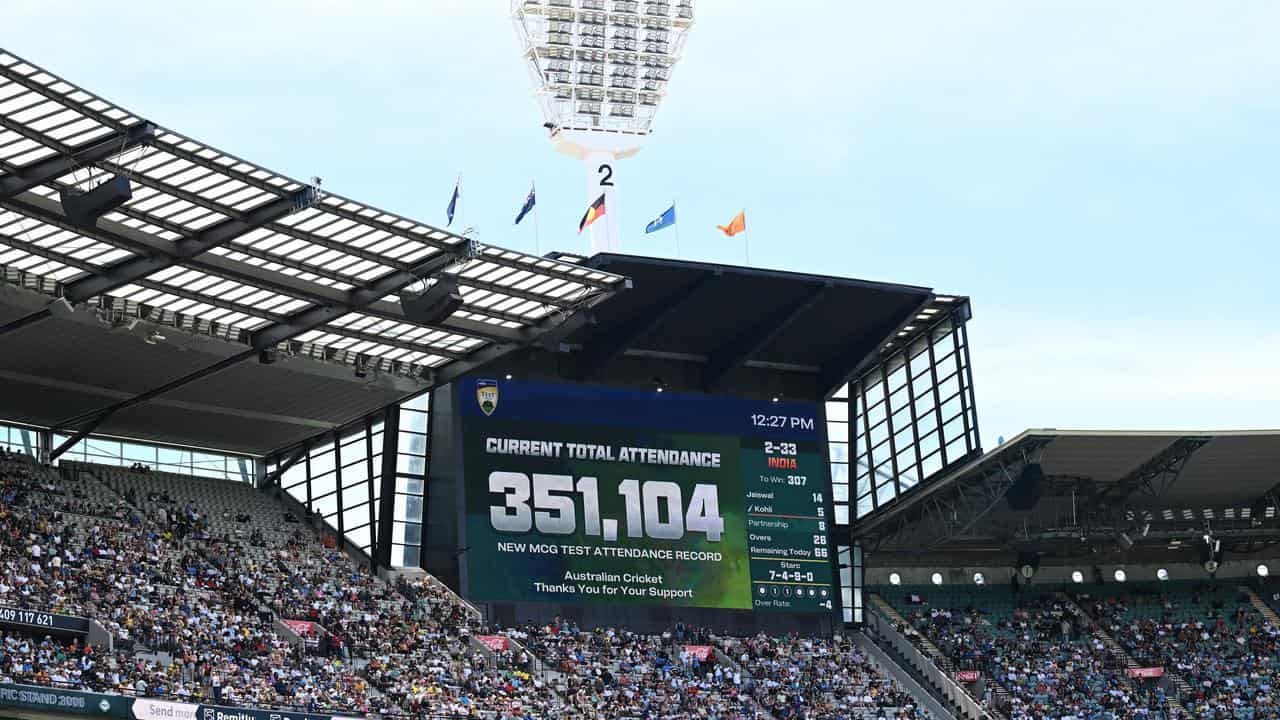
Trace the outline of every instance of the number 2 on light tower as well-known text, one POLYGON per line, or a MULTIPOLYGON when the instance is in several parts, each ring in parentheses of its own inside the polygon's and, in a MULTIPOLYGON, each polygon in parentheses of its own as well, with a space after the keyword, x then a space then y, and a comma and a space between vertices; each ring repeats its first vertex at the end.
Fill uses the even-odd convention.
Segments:
POLYGON ((611 165, 605 162, 598 167, 598 172, 601 176, 599 184, 602 187, 614 187, 613 176, 613 169, 611 165))

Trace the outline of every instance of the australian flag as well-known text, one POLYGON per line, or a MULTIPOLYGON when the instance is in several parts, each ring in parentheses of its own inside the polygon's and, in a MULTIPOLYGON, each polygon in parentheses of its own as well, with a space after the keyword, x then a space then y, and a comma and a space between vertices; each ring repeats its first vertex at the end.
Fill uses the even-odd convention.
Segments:
POLYGON ((676 220, 676 214, 674 204, 671 207, 654 220, 647 225, 645 230, 646 234, 652 233, 675 224, 676 220))
POLYGON ((524 218, 534 207, 536 203, 535 188, 531 186, 531 189, 527 197, 525 202, 517 216, 514 224, 518 225, 524 218))

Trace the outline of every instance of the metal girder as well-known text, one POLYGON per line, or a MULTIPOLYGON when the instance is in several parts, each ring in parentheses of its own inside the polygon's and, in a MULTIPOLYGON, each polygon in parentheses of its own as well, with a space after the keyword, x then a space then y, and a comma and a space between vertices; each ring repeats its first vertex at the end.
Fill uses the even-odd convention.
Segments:
POLYGON ((263 482, 264 486, 269 487, 277 485, 285 473, 300 461, 307 456, 309 450, 309 446, 304 445, 284 461, 278 464, 276 469, 265 476, 263 482))
POLYGON ((1209 442, 1211 438, 1204 436, 1188 436, 1179 439, 1116 482, 1103 484, 1088 501, 1089 508, 1098 507, 1110 502, 1122 502, 1135 492, 1140 490, 1153 499, 1163 498, 1176 482, 1187 462, 1195 451, 1209 442))
POLYGON ((80 415, 57 424, 53 429, 78 428, 75 434, 51 453, 51 459, 55 459, 77 442, 91 433, 107 419, 117 413, 173 391, 192 382, 206 378, 256 356, 259 352, 322 326, 347 313, 356 311, 425 277, 433 274, 462 258, 446 253, 440 253, 412 270, 393 273, 350 293, 344 304, 314 305, 299 312, 282 322, 273 324, 252 332, 249 349, 228 357, 212 365, 193 372, 157 387, 106 407, 80 415))
POLYGON ((594 339, 576 356, 575 375, 580 382, 593 377, 609 362, 658 328, 682 309, 688 300, 723 275, 723 271, 712 271, 667 296, 663 300, 640 311, 635 318, 607 333, 604 337, 594 339))
MULTIPOLYGON (((951 487, 930 494, 918 500, 907 510, 892 520, 884 533, 876 535, 875 548, 881 549, 910 532, 924 531, 924 537, 913 540, 912 544, 916 553, 926 552, 948 542, 965 539, 977 539, 970 534, 980 521, 1003 503, 1007 493, 1017 480, 1022 468, 1035 461, 1043 448, 1051 442, 1051 438, 1031 437, 1023 440, 1012 458, 1006 453, 989 460, 979 469, 978 474, 959 480, 951 487)), ((861 535, 856 524, 850 529, 861 535)))
MULTIPOLYGON (((75 148, 60 148, 61 154, 32 164, 9 176, 0 178, 0 199, 8 199, 65 175, 83 166, 102 163, 107 159, 136 147, 150 143, 154 139, 155 126, 147 122, 141 122, 127 129, 87 143, 75 148)), ((48 140, 40 133, 31 130, 24 124, 15 122, 4 116, 0 116, 0 126, 45 144, 48 140)))
POLYGON ((801 297, 771 316, 766 318, 741 335, 709 353, 707 366, 703 370, 702 387, 708 392, 718 386, 733 369, 750 360, 789 327, 797 318, 817 304, 833 285, 829 282, 815 286, 801 297))
POLYGON ((172 254, 131 258, 106 268, 96 276, 73 282, 68 286, 66 295, 71 302, 78 302, 123 286, 225 244, 245 233, 272 222, 314 202, 316 191, 312 188, 306 188, 289 197, 276 199, 247 212, 242 217, 226 220, 192 236, 184 237, 174 242, 172 254))
MULTIPOLYGON (((76 280, 64 286, 63 299, 74 304, 142 279, 153 273, 181 263, 213 248, 228 243, 237 236, 292 212, 314 200, 314 188, 304 188, 288 198, 280 198, 253 209, 242 216, 221 222, 197 234, 179 239, 169 251, 136 256, 98 270, 96 274, 76 280)), ((36 217, 41 215, 65 228, 65 218, 61 216, 50 218, 45 211, 32 212, 34 207, 15 198, 1 203, 19 213, 36 217)), ((47 307, 0 327, 0 335, 49 317, 51 313, 47 307)), ((77 228, 76 232, 96 236, 91 232, 77 228)))

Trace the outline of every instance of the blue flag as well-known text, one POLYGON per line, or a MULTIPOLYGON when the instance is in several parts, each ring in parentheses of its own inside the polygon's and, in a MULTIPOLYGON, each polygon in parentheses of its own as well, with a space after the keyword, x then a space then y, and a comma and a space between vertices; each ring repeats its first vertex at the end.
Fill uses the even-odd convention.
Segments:
POLYGON ((536 203, 535 189, 532 186, 524 204, 516 218, 514 224, 518 225, 522 220, 534 207, 536 203))
POLYGON ((674 204, 669 209, 647 225, 645 230, 646 234, 652 233, 672 225, 676 224, 676 214, 674 204))
POLYGON ((446 227, 450 226, 454 219, 456 208, 460 195, 460 178, 456 185, 449 203, 447 207, 447 217, 448 221, 446 227))

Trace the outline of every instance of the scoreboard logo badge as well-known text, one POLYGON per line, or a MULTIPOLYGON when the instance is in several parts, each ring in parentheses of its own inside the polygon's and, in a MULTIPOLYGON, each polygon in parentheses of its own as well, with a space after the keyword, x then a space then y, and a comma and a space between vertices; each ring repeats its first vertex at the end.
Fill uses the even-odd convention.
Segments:
POLYGON ((499 400, 499 388, 496 380, 477 380, 476 391, 477 402, 481 410, 486 416, 490 416, 496 411, 499 400))

